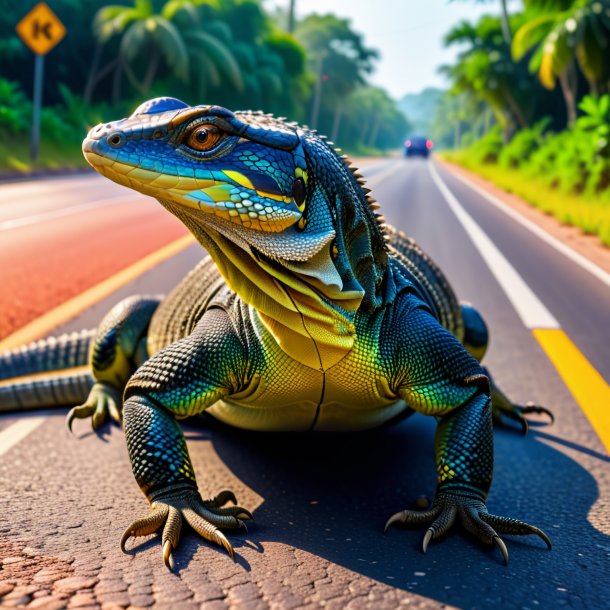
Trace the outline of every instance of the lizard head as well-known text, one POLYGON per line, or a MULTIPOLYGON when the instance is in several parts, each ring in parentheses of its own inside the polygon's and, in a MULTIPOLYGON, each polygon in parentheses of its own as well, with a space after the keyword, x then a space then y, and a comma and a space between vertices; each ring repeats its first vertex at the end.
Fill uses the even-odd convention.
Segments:
POLYGON ((370 308, 382 303, 380 289, 387 258, 382 229, 376 217, 361 178, 331 144, 312 131, 262 113, 233 112, 218 106, 190 106, 174 98, 156 98, 141 105, 130 117, 92 128, 83 143, 84 156, 97 171, 114 181, 158 199, 171 213, 178 217, 209 252, 229 286, 266 318, 278 338, 282 324, 309 338, 315 336, 318 346, 326 340, 334 348, 340 344, 351 346, 354 314, 363 303, 370 308))
POLYGON ((100 173, 112 180, 158 199, 184 222, 196 235, 202 231, 215 230, 243 245, 247 244, 274 258, 306 260, 332 240, 332 226, 322 223, 298 238, 307 225, 308 171, 302 144, 296 129, 260 113, 235 113, 218 106, 189 106, 174 98, 157 98, 141 104, 130 117, 94 127, 83 141, 83 152, 88 162, 100 173))

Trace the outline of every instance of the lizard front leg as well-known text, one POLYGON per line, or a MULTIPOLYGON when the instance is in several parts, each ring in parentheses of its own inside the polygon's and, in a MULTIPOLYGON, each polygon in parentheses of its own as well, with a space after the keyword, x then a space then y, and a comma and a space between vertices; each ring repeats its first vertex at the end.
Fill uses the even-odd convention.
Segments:
POLYGON ((199 494, 194 472, 184 437, 176 419, 198 414, 222 397, 239 390, 246 370, 246 359, 244 350, 226 313, 220 309, 208 310, 190 336, 158 352, 132 377, 125 391, 124 425, 129 455, 136 480, 150 503, 150 512, 146 516, 135 521, 127 528, 121 541, 122 550, 128 538, 150 534, 163 527, 162 538, 163 559, 168 568, 173 567, 172 552, 178 545, 181 528, 184 520, 203 537, 222 546, 234 557, 233 548, 220 529, 237 529, 244 526, 243 519, 253 518, 248 511, 238 506, 223 508, 223 504, 230 500, 236 502, 234 495, 226 491, 209 500, 203 500, 199 494))
POLYGON ((95 381, 85 402, 73 408, 68 414, 66 421, 67 426, 70 431, 74 419, 83 419, 91 417, 94 430, 99 428, 109 416, 118 423, 122 421, 121 410, 121 395, 129 378, 148 356, 146 345, 146 333, 152 316, 159 304, 160 297, 133 296, 122 301, 112 308, 99 325, 90 355, 90 364, 95 381))
POLYGON ((492 415, 489 382, 483 370, 452 335, 440 326, 432 316, 422 309, 417 309, 410 314, 403 330, 403 349, 398 351, 400 377, 397 381, 400 395, 413 409, 425 414, 436 416, 439 420, 435 441, 435 450, 437 470, 437 490, 432 509, 422 512, 405 510, 395 514, 387 521, 386 528, 393 523, 412 525, 429 524, 423 543, 424 553, 430 540, 443 536, 457 521, 486 544, 495 542, 508 563, 508 551, 499 534, 538 535, 551 547, 550 539, 539 529, 520 520, 488 514, 485 503, 491 485, 493 469, 493 440, 492 415))

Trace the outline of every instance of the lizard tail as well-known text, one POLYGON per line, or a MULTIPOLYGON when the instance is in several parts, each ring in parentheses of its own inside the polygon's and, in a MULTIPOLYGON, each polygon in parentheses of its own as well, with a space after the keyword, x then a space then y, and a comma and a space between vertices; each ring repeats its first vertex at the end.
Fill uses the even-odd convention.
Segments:
POLYGON ((59 406, 71 406, 84 403, 95 380, 88 367, 82 367, 63 371, 20 377, 15 379, 0 381, 0 413, 10 411, 18 411, 59 406))
POLYGON ((34 342, 26 346, 0 354, 0 381, 30 375, 84 366, 88 363, 90 349, 96 334, 96 330, 84 330, 77 333, 65 334, 58 337, 51 337, 34 342))
POLYGON ((0 412, 80 404, 85 401, 94 380, 88 365, 90 349, 96 334, 96 330, 86 330, 56 337, 51 337, 34 342, 26 346, 0 354, 0 412))

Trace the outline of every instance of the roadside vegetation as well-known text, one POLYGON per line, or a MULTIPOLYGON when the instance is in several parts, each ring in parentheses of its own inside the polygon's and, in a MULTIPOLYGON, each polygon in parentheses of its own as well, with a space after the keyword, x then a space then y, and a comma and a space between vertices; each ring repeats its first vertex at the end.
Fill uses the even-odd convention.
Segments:
POLYGON ((437 144, 444 145, 443 157, 479 174, 565 223, 579 227, 586 233, 598 235, 603 243, 610 246, 610 59, 610 0, 524 0, 524 12, 509 15, 504 9, 498 17, 485 16, 475 24, 461 23, 447 34, 446 45, 460 45, 461 51, 457 63, 443 68, 454 85, 440 100, 435 123, 437 144))
POLYGON ((16 24, 38 1, 28 0, 4 4, 0 17, 0 27, 5 34, 0 39, 0 173, 85 165, 79 147, 87 128, 98 122, 128 115, 143 100, 162 95, 178 97, 191 104, 218 104, 233 109, 258 109, 304 123, 338 141, 351 154, 381 154, 402 144, 409 123, 386 92, 367 83, 379 55, 365 46, 361 35, 352 29, 349 21, 332 15, 311 15, 297 22, 284 12, 268 13, 261 0, 123 0, 122 4, 104 5, 97 0, 54 0, 51 7, 67 28, 66 38, 45 58, 45 78, 41 135, 41 153, 36 165, 29 160, 32 84, 34 56, 13 31, 16 24))

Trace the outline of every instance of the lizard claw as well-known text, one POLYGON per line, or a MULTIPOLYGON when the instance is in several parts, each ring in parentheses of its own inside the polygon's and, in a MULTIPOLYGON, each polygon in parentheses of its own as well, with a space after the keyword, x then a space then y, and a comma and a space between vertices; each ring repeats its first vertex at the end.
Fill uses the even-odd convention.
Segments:
POLYGON ((490 372, 485 368, 485 372, 491 383, 491 392, 492 414, 494 425, 506 427, 505 418, 512 420, 520 424, 523 435, 527 434, 529 427, 529 423, 525 416, 528 414, 543 414, 549 417, 550 424, 554 423, 554 416, 552 412, 545 407, 529 402, 525 405, 520 405, 514 402, 504 394, 500 388, 496 385, 490 372))
POLYGON ((173 551, 177 548, 184 520, 202 537, 223 547, 235 562, 235 555, 232 545, 220 529, 234 529, 246 528, 243 519, 252 519, 252 515, 244 508, 237 506, 224 508, 218 504, 229 496, 234 498, 233 492, 222 492, 210 500, 203 501, 196 489, 171 491, 152 502, 149 514, 133 522, 125 531, 121 539, 121 549, 125 552, 125 544, 130 537, 137 537, 152 534, 163 526, 162 539, 162 551, 163 561, 168 569, 174 570, 173 551))
POLYGON ((506 546, 502 539, 498 536, 497 535, 492 538, 500 549, 504 559, 505 563, 505 565, 508 565, 508 551, 506 546))
POLYGON ((554 414, 550 410, 545 407, 529 402, 524 406, 518 407, 523 415, 530 413, 539 414, 543 414, 548 416, 550 420, 550 424, 553 424, 555 420, 554 414))
POLYGON ((424 537, 422 545, 422 548, 424 555, 427 551, 427 549, 429 542, 433 536, 434 532, 433 530, 429 528, 426 532, 426 533, 424 537))
POLYGON ((543 414, 549 417, 549 424, 554 424, 554 415, 550 410, 542 406, 529 403, 523 406, 515 404, 499 404, 492 401, 493 416, 494 424, 498 426, 508 427, 504 420, 505 417, 518 423, 521 427, 522 435, 527 435, 529 428, 529 423, 525 416, 528 414, 543 414))
POLYGON ((113 386, 104 382, 96 382, 92 387, 86 401, 82 404, 71 409, 66 418, 66 423, 68 431, 72 434, 72 426, 75 419, 84 419, 91 417, 92 425, 94 430, 98 429, 102 426, 109 416, 118 424, 122 424, 121 403, 122 402, 120 392, 113 386))
POLYGON ((172 546, 170 541, 166 541, 163 547, 163 559, 164 563, 169 570, 173 570, 175 566, 172 554, 172 546))
POLYGON ((406 510, 393 514, 386 524, 385 529, 394 524, 415 525, 430 524, 423 539, 422 549, 425 554, 430 541, 441 537, 458 521, 463 525, 465 529, 485 543, 490 544, 496 543, 502 554, 506 565, 508 562, 508 551, 505 544, 499 534, 528 535, 532 534, 539 536, 551 549, 551 543, 547 535, 541 530, 520 520, 490 514, 485 505, 481 500, 455 492, 439 492, 431 509, 424 511, 416 511, 406 510))

